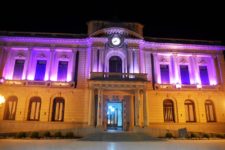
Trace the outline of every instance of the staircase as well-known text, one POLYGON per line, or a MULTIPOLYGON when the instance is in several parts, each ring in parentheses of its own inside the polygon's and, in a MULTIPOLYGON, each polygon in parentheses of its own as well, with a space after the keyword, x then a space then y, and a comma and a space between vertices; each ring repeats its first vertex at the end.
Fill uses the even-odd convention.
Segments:
POLYGON ((154 138, 148 135, 143 133, 127 132, 101 132, 103 133, 98 133, 87 135, 87 136, 80 139, 82 141, 110 141, 114 142, 113 141, 117 142, 128 141, 156 141, 161 139, 155 138, 154 138))

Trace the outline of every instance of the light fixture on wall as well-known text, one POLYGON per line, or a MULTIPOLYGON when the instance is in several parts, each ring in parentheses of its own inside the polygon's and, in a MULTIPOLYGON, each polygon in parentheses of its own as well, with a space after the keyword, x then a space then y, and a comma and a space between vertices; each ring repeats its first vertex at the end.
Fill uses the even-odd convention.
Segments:
POLYGON ((4 78, 0 78, 0 84, 4 82, 4 78))
POLYGON ((202 85, 197 83, 196 87, 199 89, 202 88, 202 85))
POLYGON ((0 108, 4 102, 5 104, 5 100, 4 96, 0 95, 0 108))
POLYGON ((181 84, 180 83, 176 83, 176 88, 181 88, 181 84))

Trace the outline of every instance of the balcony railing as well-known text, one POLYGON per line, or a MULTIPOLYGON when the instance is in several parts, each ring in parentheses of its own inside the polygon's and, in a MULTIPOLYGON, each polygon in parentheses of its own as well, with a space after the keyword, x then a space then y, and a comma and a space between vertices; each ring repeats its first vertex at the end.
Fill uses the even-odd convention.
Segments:
POLYGON ((54 81, 39 81, 23 80, 2 80, 2 82, 0 82, 0 84, 10 85, 25 86, 35 86, 50 87, 64 87, 73 88, 75 84, 75 82, 70 82, 54 81))
POLYGON ((91 72, 91 80, 117 80, 132 81, 147 81, 147 74, 141 73, 117 73, 101 72, 91 72))
POLYGON ((201 90, 216 90, 220 89, 220 85, 200 85, 202 86, 194 85, 185 85, 181 84, 183 85, 168 84, 160 84, 156 83, 155 85, 155 89, 158 90, 192 90, 196 89, 201 90))

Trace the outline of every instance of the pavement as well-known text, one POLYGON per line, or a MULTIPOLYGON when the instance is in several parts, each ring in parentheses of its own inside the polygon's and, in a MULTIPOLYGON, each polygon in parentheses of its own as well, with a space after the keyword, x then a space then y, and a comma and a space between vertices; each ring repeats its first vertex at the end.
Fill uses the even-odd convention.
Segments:
POLYGON ((103 141, 120 142, 125 142, 142 141, 152 141, 163 140, 161 139, 152 137, 146 134, 142 133, 126 132, 104 132, 102 133, 97 133, 88 135, 83 138, 79 139, 82 141, 103 141))
POLYGON ((51 139, 47 140, 39 139, 41 140, 21 139, 0 139, 0 150, 225 150, 225 140, 176 140, 158 141, 154 141, 132 142, 117 142, 85 141, 81 141, 74 139, 67 140, 63 139, 53 140, 51 139))

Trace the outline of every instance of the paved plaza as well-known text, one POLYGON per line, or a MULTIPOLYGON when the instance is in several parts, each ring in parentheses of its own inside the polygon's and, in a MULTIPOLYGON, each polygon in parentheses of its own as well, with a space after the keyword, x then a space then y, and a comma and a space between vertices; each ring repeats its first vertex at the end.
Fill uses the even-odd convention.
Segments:
POLYGON ((67 140, 33 140, 27 139, 23 140, 17 139, 1 139, 0 142, 0 150, 225 150, 225 140, 177 140, 159 141, 155 141, 135 142, 93 142, 89 141, 67 140))

